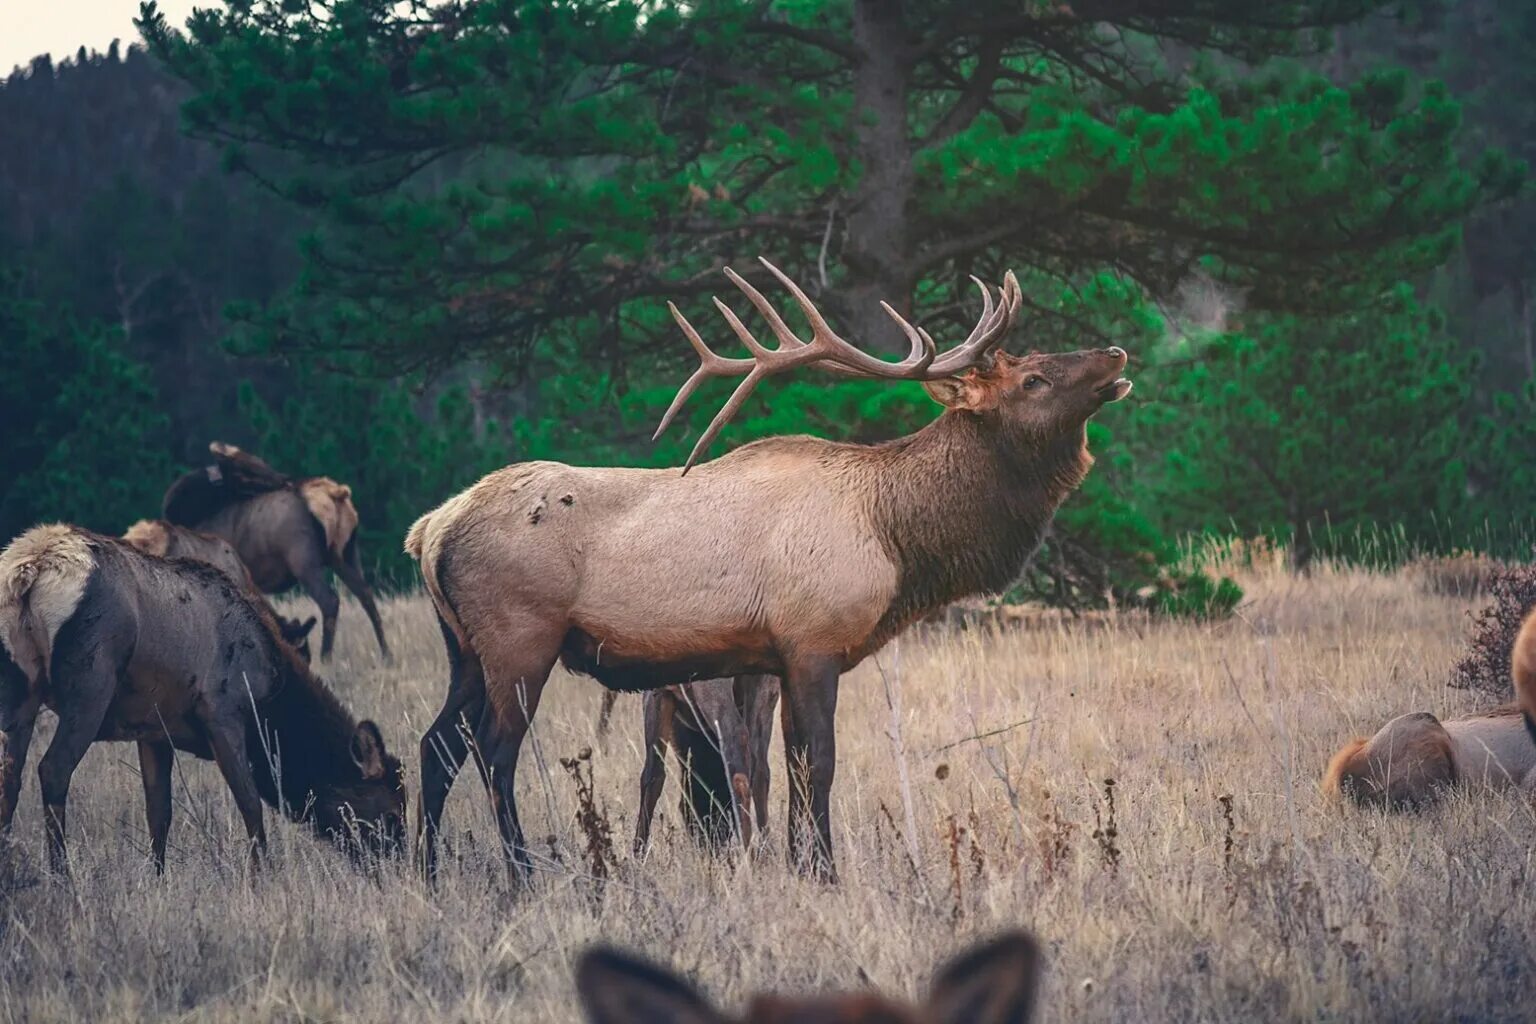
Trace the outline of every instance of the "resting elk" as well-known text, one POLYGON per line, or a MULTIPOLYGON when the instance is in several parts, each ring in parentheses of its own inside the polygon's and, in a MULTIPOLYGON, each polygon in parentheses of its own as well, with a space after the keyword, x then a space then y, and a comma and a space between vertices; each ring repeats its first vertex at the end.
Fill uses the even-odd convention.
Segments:
POLYGON ((753 999, 744 1017, 727 1016, 715 1008, 688 982, 671 971, 611 948, 599 947, 584 952, 578 963, 575 981, 589 1024, 813 1024, 1028 1024, 1035 1008, 1041 956, 1036 941, 1022 932, 1006 933, 970 949, 937 971, 926 999, 920 1006, 905 1005, 870 991, 801 998, 762 994, 753 999))
POLYGON ((340 602, 325 573, 329 567, 358 599, 371 623, 381 654, 388 660, 389 650, 374 597, 364 577, 356 532, 360 519, 349 488, 327 477, 289 478, 273 469, 262 460, 233 446, 214 441, 210 446, 216 464, 181 476, 168 490, 164 500, 164 516, 169 522, 223 538, 233 546, 261 591, 271 594, 299 584, 315 602, 322 615, 322 659, 331 656, 340 602))
POLYGON ((1451 788, 1487 790, 1514 789, 1528 796, 1536 796, 1536 616, 1535 612, 1525 619, 1512 649, 1511 672, 1518 701, 1474 715, 1444 722, 1426 711, 1395 717, 1369 738, 1353 738, 1330 759, 1321 784, 1325 795, 1346 798, 1357 804, 1395 810, 1426 807, 1451 788))
POLYGON ((702 360, 663 418, 659 433, 703 380, 714 377, 745 377, 700 438, 682 472, 524 462, 493 473, 415 522, 406 539, 440 619, 451 666, 448 695, 422 740, 421 859, 430 878, 445 795, 468 753, 459 728, 463 721, 479 754, 512 873, 523 877, 530 866, 514 795, 518 754, 555 661, 619 690, 645 690, 692 679, 766 672, 780 677, 789 777, 809 782, 790 786, 788 841, 792 858, 824 878, 833 879, 830 801, 835 765, 834 719, 839 678, 923 614, 968 594, 999 591, 1014 581, 1040 543, 1057 507, 1081 483, 1092 461, 1086 447, 1086 423, 1102 406, 1130 392, 1121 348, 1016 357, 998 349, 1022 305, 1017 282, 1008 274, 997 302, 985 285, 982 318, 964 342, 940 355, 932 338, 887 307, 912 344, 909 356, 894 364, 869 355, 838 336, 795 282, 764 260, 811 324, 811 341, 800 340, 753 284, 725 270, 773 329, 777 347, 762 346, 728 305, 716 304, 751 357, 727 358, 714 354, 674 306, 671 313, 702 360), (843 377, 920 381, 945 411, 923 430, 885 443, 865 446, 790 435, 761 440, 694 467, 721 427, 765 377, 810 365, 843 377))

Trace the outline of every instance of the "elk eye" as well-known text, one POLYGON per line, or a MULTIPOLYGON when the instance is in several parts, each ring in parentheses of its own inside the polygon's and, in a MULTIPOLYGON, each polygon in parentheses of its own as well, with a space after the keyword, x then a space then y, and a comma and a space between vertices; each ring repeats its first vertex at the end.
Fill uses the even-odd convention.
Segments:
POLYGON ((1022 387, 1026 390, 1035 390, 1045 386, 1049 383, 1043 376, 1036 374, 1031 374, 1023 380, 1022 387))

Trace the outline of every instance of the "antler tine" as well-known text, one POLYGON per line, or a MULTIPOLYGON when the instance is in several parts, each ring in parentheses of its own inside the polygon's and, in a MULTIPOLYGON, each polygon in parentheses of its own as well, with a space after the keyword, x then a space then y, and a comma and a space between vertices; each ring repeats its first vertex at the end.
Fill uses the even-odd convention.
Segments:
POLYGON ((927 379, 934 379, 957 374, 975 365, 984 355, 1001 342, 1013 325, 1022 300, 1018 284, 1013 272, 1009 271, 1005 275, 998 302, 994 305, 990 290, 986 284, 973 275, 972 279, 983 293, 984 303, 982 314, 970 335, 964 342, 945 353, 929 367, 927 379))
POLYGON ((716 377, 734 376, 739 369, 751 369, 755 364, 755 360, 722 357, 712 351, 675 304, 669 301, 668 309, 690 343, 700 357, 700 364, 679 390, 669 406, 653 436, 653 442, 665 431, 687 400, 705 380, 716 377))
POLYGON ((936 344, 926 330, 912 324, 897 312, 889 303, 882 300, 881 305, 883 309, 896 323, 908 338, 911 346, 909 356, 899 366, 911 366, 914 371, 925 371, 936 355, 936 344))
POLYGON ((717 413, 696 443, 682 469, 682 474, 686 475, 701 455, 706 451, 726 422, 731 419, 750 395, 760 380, 771 372, 759 363, 741 382, 733 392, 730 398, 717 413))
MULTIPOLYGON (((813 340, 809 345, 823 352, 822 358, 863 376, 891 379, 914 378, 927 368, 930 360, 924 348, 915 343, 908 358, 898 363, 888 363, 855 347, 837 335, 805 293, 792 279, 763 256, 758 259, 790 293, 812 326, 813 340)), ((775 327, 776 334, 783 322, 757 290, 745 286, 744 290, 775 327)), ((898 321, 910 337, 909 325, 898 317, 898 321)))

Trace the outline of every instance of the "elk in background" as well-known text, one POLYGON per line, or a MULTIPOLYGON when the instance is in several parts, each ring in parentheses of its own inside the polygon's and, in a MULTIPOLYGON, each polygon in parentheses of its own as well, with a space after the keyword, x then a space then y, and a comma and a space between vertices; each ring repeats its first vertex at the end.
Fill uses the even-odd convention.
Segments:
POLYGON ((294 648, 306 662, 311 660, 307 638, 317 621, 313 616, 303 621, 282 616, 270 605, 233 547, 220 537, 192 530, 164 520, 139 520, 122 535, 124 541, 147 554, 164 558, 192 558, 214 566, 231 578, 256 602, 269 612, 278 623, 283 640, 294 648))
POLYGON ((355 720, 280 637, 275 621, 220 570, 195 559, 157 559, 121 541, 67 526, 34 527, 0 553, 0 640, 27 680, 22 704, 6 714, 0 777, 0 833, 10 827, 37 712, 48 706, 58 715, 58 726, 38 768, 51 867, 66 874, 66 799, 72 775, 92 742, 137 741, 154 861, 162 871, 171 819, 174 750, 215 761, 232 793, 251 839, 253 860, 265 847, 262 801, 344 845, 354 854, 398 851, 404 837, 405 790, 398 761, 389 755, 375 723, 355 720))
POLYGON ((702 360, 662 420, 662 430, 701 382, 710 377, 746 377, 700 438, 682 472, 525 462, 494 472, 414 523, 406 538, 442 624, 451 670, 447 699, 422 740, 421 866, 431 878, 440 815, 453 778, 468 755, 461 722, 478 752, 512 872, 524 877, 530 866, 514 797, 518 755, 556 660, 617 690, 651 689, 689 679, 764 673, 781 677, 786 756, 792 778, 804 770, 808 784, 790 786, 788 842, 791 856, 824 877, 833 878, 830 799, 835 767, 834 717, 839 678, 918 617, 965 595, 1002 591, 1016 579, 1041 542, 1056 509, 1089 472, 1086 423, 1102 406, 1128 394, 1121 348, 1015 357, 998 349, 1023 303, 1011 273, 996 303, 985 285, 981 319, 964 343, 940 355, 930 335, 888 310, 912 342, 909 356, 897 364, 879 360, 837 336, 799 287, 765 260, 765 267, 790 291, 811 326, 811 341, 798 339, 758 289, 726 270, 772 328, 779 345, 765 348, 723 302, 716 303, 751 357, 726 359, 713 353, 674 306, 671 312, 702 360), (871 446, 790 435, 759 440, 688 471, 759 381, 770 375, 811 365, 843 377, 922 381, 944 413, 915 434, 871 446))
POLYGON ((734 1021, 744 1024, 1029 1024, 1036 1003, 1041 957, 1036 940, 1021 932, 1007 933, 975 946, 938 970, 921 1007, 902 1004, 870 991, 798 998, 775 995, 756 995, 744 1016, 729 1016, 714 1008, 688 981, 668 970, 609 947, 598 947, 584 952, 577 965, 576 984, 589 1024, 730 1024, 734 1021))
POLYGON ((364 606, 384 659, 390 656, 375 598, 364 577, 356 533, 359 517, 348 487, 326 477, 291 479, 275 471, 258 457, 216 441, 209 446, 216 464, 184 475, 171 486, 164 499, 164 518, 172 523, 223 538, 232 545, 262 593, 276 593, 298 584, 318 605, 322 622, 322 658, 330 658, 340 602, 325 573, 329 567, 364 606))
POLYGON ((778 679, 765 674, 697 681, 646 691, 643 702, 645 759, 640 781, 640 800, 633 849, 638 856, 647 848, 654 810, 664 786, 666 753, 669 748, 676 754, 682 786, 680 808, 685 822, 698 840, 719 849, 738 837, 745 846, 752 840, 754 815, 759 832, 767 828, 767 804, 771 774, 767 758, 779 688, 778 679))

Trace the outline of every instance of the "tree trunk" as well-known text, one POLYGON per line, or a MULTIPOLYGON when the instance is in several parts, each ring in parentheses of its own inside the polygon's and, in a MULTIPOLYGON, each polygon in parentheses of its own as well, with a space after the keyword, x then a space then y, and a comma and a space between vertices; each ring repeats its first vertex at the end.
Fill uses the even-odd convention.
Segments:
POLYGON ((1523 275, 1517 275, 1514 282, 1513 296, 1523 344, 1524 367, 1527 379, 1536 376, 1536 323, 1533 324, 1529 283, 1523 275))
POLYGON ((912 152, 907 123, 907 108, 911 58, 909 35, 897 0, 856 0, 853 11, 853 40, 861 55, 854 78, 855 124, 854 152, 862 173, 852 197, 847 220, 847 237, 843 253, 849 276, 837 300, 850 340, 875 352, 903 352, 908 342, 879 305, 883 299, 904 315, 910 315, 915 278, 911 268, 908 214, 913 184, 912 152))

